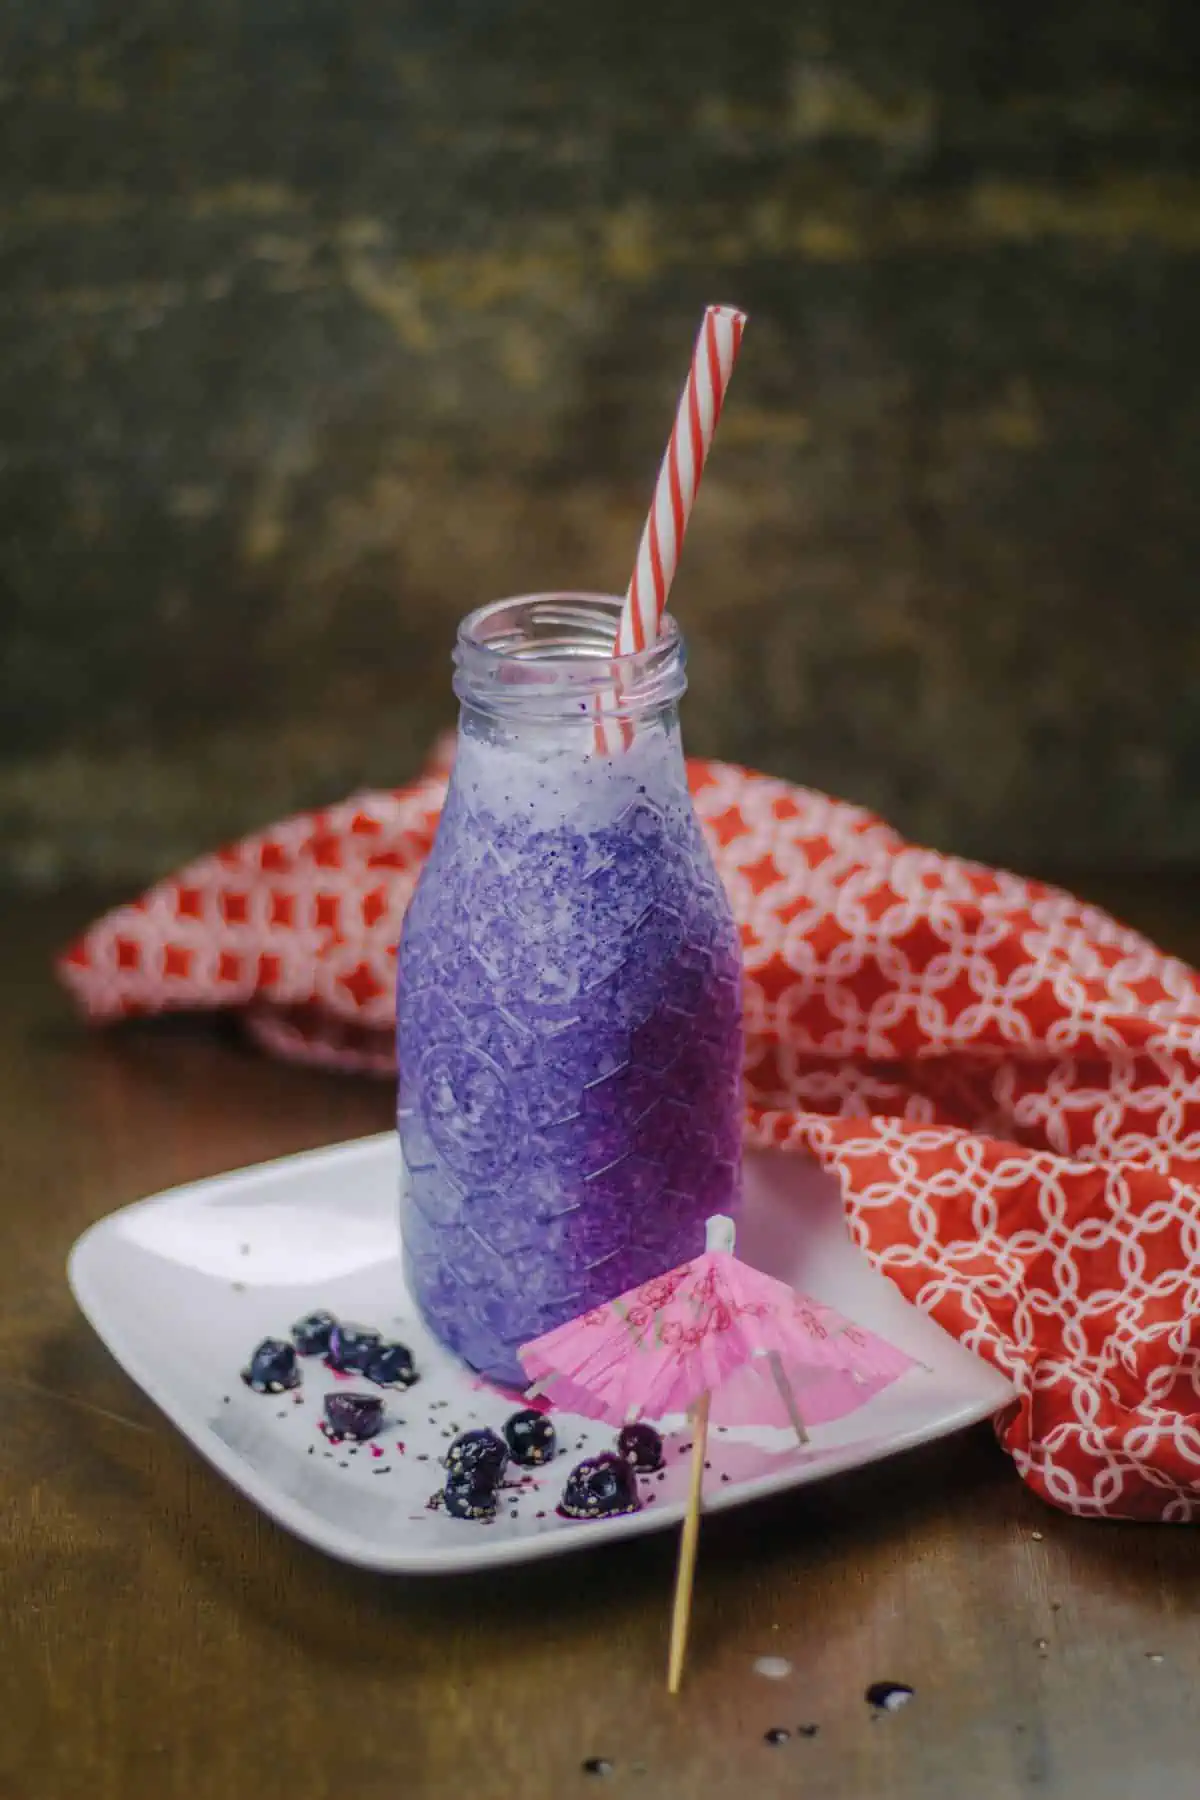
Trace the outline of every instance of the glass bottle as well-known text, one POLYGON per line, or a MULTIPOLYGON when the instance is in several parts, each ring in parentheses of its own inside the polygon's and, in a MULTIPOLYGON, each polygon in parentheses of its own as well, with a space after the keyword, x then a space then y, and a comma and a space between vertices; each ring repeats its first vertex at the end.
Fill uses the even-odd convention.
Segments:
POLYGON ((409 1281, 429 1327, 490 1380, 524 1386, 517 1350, 524 1342, 703 1250, 707 1216, 737 1209, 741 1142, 741 961, 738 934, 688 795, 677 708, 685 686, 683 641, 672 619, 648 651, 615 659, 611 652, 621 602, 604 596, 557 594, 496 602, 467 616, 457 635, 455 687, 461 706, 456 758, 439 830, 404 923, 398 965, 399 1130, 406 1171, 401 1209, 409 1281))

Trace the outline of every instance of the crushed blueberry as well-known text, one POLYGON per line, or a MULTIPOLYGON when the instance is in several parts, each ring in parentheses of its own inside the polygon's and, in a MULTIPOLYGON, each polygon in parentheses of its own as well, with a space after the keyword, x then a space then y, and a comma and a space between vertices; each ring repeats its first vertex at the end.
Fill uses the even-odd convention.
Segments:
POLYGON ((487 1427, 464 1432, 454 1439, 445 1453, 444 1465, 452 1478, 462 1475, 479 1475, 494 1487, 500 1482, 509 1459, 508 1449, 503 1439, 487 1427))
POLYGON ((580 1519, 611 1517, 638 1511, 641 1504, 633 1471, 628 1463, 615 1454, 607 1452, 580 1462, 568 1476, 558 1510, 562 1516, 580 1519))
POLYGON ((337 1391, 326 1395, 324 1403, 325 1416, 331 1432, 340 1438, 348 1438, 360 1441, 374 1437, 382 1428, 384 1408, 382 1399, 377 1396, 351 1392, 337 1391))
POLYGON ((293 1345, 282 1340, 266 1338, 255 1348, 248 1367, 242 1373, 242 1379, 253 1391, 264 1394, 276 1394, 297 1387, 302 1379, 293 1345))
POLYGON ((466 1520, 489 1521, 495 1518, 498 1504, 495 1484, 479 1470, 468 1470, 449 1475, 442 1493, 442 1503, 450 1516, 466 1520))
POLYGON ((617 1437, 617 1454, 639 1472, 648 1473, 660 1470, 664 1462, 662 1438, 654 1427, 643 1422, 635 1422, 624 1426, 617 1437))
POLYGON ((406 1346, 398 1342, 382 1343, 373 1351, 365 1363, 363 1371, 367 1379, 379 1386, 406 1389, 414 1385, 419 1378, 411 1352, 406 1346))
POLYGON ((291 1334, 297 1352, 303 1356, 325 1354, 329 1346, 330 1335, 337 1322, 333 1314, 319 1309, 292 1325, 291 1334))
POLYGON ((515 1462, 525 1467, 542 1465, 552 1459, 556 1452, 557 1442, 554 1426, 548 1417, 534 1409, 525 1409, 512 1414, 503 1426, 503 1433, 510 1454, 515 1462))
POLYGON ((361 1373, 381 1343, 381 1333, 371 1328, 339 1322, 331 1328, 326 1355, 327 1364, 336 1371, 361 1373))

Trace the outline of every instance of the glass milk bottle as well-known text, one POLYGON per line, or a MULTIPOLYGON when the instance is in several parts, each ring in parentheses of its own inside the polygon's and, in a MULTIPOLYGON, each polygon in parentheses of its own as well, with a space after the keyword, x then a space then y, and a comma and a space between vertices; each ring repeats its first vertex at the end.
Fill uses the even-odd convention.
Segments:
POLYGON ((736 1211, 740 1183, 741 962, 738 935, 689 798, 676 706, 685 687, 683 640, 671 619, 648 651, 612 658, 620 601, 593 595, 551 595, 497 602, 468 615, 457 634, 455 687, 461 710, 456 760, 438 835, 403 925, 398 990, 399 1131, 407 1171, 402 1207, 405 1262, 416 1300, 435 1335, 491 1380, 523 1387, 519 1345, 704 1249, 706 1217, 736 1211))

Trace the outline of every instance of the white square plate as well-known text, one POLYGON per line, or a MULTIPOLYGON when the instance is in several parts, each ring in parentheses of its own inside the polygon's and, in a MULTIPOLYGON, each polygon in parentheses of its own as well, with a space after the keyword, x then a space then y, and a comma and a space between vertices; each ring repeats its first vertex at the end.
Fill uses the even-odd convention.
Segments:
MULTIPOLYGON (((425 1504, 441 1484, 438 1461, 455 1430, 501 1423, 517 1402, 481 1384, 425 1332, 407 1291, 399 1255, 397 1143, 391 1134, 285 1159, 180 1188, 123 1209, 91 1227, 72 1251, 68 1273, 79 1305, 120 1364, 215 1467, 280 1524, 334 1556, 385 1572, 455 1572, 549 1555, 662 1528, 683 1517, 687 1437, 669 1440, 666 1472, 641 1479, 642 1511, 600 1523, 563 1519, 555 1511, 566 1475, 579 1457, 612 1446, 612 1433, 590 1421, 554 1414, 561 1449, 553 1462, 504 1492, 500 1516, 489 1525, 454 1520, 425 1504), (320 1431, 323 1397, 336 1380, 316 1357, 303 1360, 304 1383, 295 1395, 260 1397, 243 1386, 238 1373, 262 1336, 286 1336, 292 1321, 319 1306, 405 1341, 423 1377, 410 1392, 386 1394, 388 1425, 374 1444, 332 1446, 320 1431)), ((747 1260, 818 1296, 925 1363, 848 1418, 814 1430, 808 1450, 775 1430, 732 1431, 712 1435, 705 1506, 717 1511, 868 1463, 961 1429, 997 1411, 1013 1394, 1008 1382, 906 1302, 850 1242, 835 1185, 805 1159, 776 1152, 749 1155, 739 1251, 747 1260)))

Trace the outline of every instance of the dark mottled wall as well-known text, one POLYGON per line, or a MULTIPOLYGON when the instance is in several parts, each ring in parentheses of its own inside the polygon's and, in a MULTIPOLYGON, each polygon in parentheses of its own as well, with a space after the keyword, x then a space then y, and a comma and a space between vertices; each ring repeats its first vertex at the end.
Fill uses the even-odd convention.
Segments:
POLYGON ((689 742, 878 804, 913 832, 972 852, 1041 865, 1200 857, 1200 14, 1191 0, 688 0, 407 0, 12 0, 0 25, 0 870, 34 882, 89 874, 134 879, 280 809, 406 775, 449 710, 447 656, 455 616, 481 599, 551 584, 622 586, 699 309, 710 297, 743 303, 753 320, 677 589, 694 650, 689 742))

